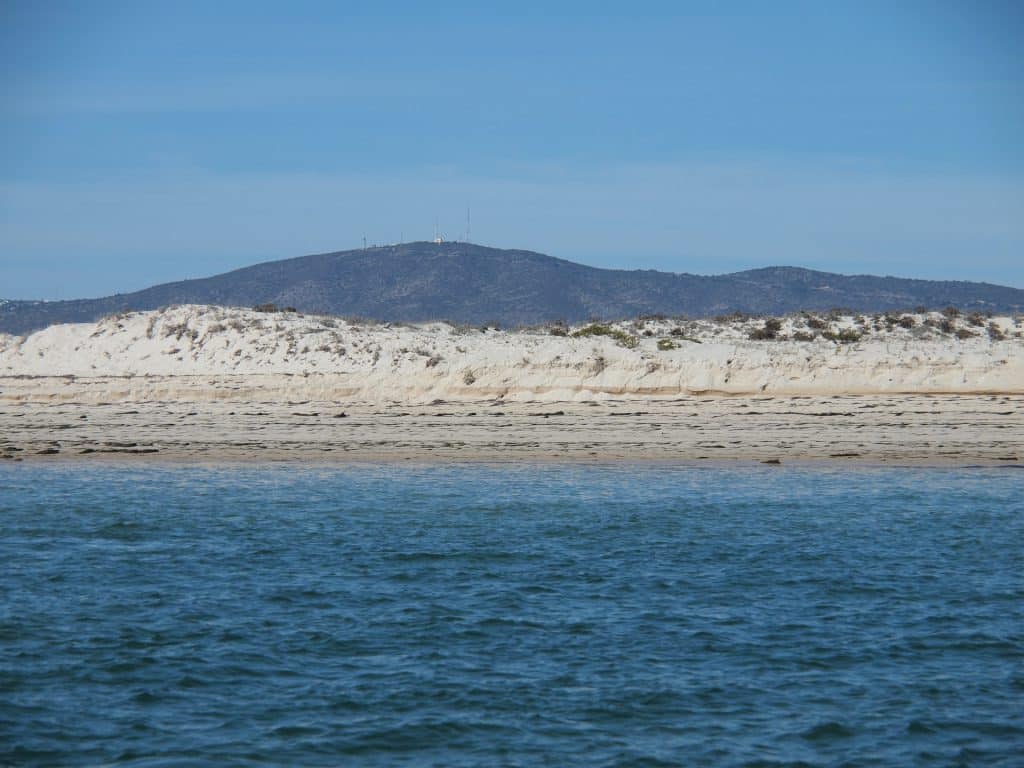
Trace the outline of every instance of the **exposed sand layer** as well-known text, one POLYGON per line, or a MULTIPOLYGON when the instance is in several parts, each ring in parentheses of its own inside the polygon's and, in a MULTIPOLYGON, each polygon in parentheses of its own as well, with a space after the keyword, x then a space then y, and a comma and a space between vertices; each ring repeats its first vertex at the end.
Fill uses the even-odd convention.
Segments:
POLYGON ((0 403, 0 456, 41 460, 114 458, 212 462, 244 460, 362 461, 423 460, 697 461, 720 460, 933 464, 948 463, 1018 465, 1024 456, 1024 396, 883 396, 715 398, 623 403, 580 403, 549 405, 492 402, 473 405, 446 403, 430 406, 351 407, 332 402, 255 403, 173 402, 86 404, 0 403))
POLYGON ((9 401, 292 400, 425 404, 435 401, 575 401, 674 398, 712 393, 735 395, 813 395, 903 393, 1024 393, 1024 342, 1019 318, 945 318, 938 314, 906 316, 913 327, 903 328, 894 317, 787 318, 781 321, 775 341, 753 341, 747 337, 765 321, 648 321, 601 327, 504 332, 446 325, 398 326, 352 323, 340 319, 206 307, 179 307, 159 312, 134 313, 89 324, 56 325, 25 337, 0 337, 0 399, 9 401), (858 339, 846 343, 825 337, 858 339))
POLYGON ((399 326, 208 307, 180 307, 113 317, 91 324, 54 326, 26 337, 0 337, 0 458, 152 458, 171 461, 301 460, 653 460, 664 461, 751 460, 1017 464, 1024 449, 1024 342, 1020 318, 946 317, 937 313, 865 317, 789 317, 768 329, 774 340, 752 340, 765 326, 764 318, 715 321, 650 320, 586 328, 547 328, 509 332, 445 325, 399 326))

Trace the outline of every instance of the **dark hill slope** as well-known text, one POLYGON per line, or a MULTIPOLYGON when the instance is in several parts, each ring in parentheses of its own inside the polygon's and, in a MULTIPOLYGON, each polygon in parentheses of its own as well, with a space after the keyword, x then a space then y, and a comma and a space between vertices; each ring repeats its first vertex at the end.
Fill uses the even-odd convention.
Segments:
POLYGON ((264 263, 207 278, 158 285, 141 291, 96 299, 53 302, 10 302, 0 305, 0 332, 22 333, 54 323, 90 321, 123 309, 146 310, 183 302, 247 307, 266 302, 295 307, 301 311, 331 313, 397 321, 448 320, 473 323, 498 322, 507 326, 557 320, 582 321, 594 318, 621 318, 654 313, 700 316, 731 312, 769 313, 842 307, 863 311, 955 305, 965 309, 1017 312, 1024 310, 1024 290, 981 283, 928 281, 864 276, 845 276, 788 267, 761 269, 718 276, 598 269, 527 251, 497 249, 462 243, 418 243, 315 255, 264 263))

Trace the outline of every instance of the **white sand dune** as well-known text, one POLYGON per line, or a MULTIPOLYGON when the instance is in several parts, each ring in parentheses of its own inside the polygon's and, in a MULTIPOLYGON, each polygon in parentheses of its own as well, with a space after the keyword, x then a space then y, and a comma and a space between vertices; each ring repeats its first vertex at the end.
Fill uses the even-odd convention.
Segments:
POLYGON ((289 460, 318 461, 488 460, 679 461, 727 460, 1019 464, 1024 451, 1024 345, 1020 318, 947 318, 936 313, 902 317, 785 318, 773 341, 748 338, 765 320, 647 321, 592 328, 547 328, 509 332, 435 324, 412 326, 345 321, 334 318, 183 305, 160 312, 132 313, 88 324, 54 326, 25 337, 0 336, 0 459, 47 461, 70 457, 173 461, 289 460))
POLYGON ((778 340, 750 341, 749 332, 762 326, 764 320, 700 321, 647 320, 610 326, 624 338, 601 335, 574 337, 580 327, 553 332, 551 328, 509 332, 436 323, 415 326, 346 321, 337 318, 182 305, 161 311, 130 313, 91 323, 53 326, 24 337, 0 336, 0 400, 144 401, 149 400, 295 400, 422 404, 437 400, 576 401, 677 398, 692 395, 811 395, 909 393, 1024 393, 1024 344, 1022 318, 945 318, 937 313, 912 315, 913 327, 905 328, 880 315, 813 320, 800 316, 783 319, 778 340), (844 331, 861 333, 860 340, 847 344, 820 336, 844 331))

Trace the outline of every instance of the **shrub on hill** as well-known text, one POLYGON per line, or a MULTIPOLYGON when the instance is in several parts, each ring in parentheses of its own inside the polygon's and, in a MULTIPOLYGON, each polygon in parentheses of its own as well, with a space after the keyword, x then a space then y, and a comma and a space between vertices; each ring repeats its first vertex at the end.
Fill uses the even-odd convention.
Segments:
POLYGON ((672 337, 684 340, 689 342, 698 344, 702 343, 701 340, 692 336, 688 335, 686 329, 677 326, 668 333, 672 337))
POLYGON ((769 318, 764 321, 764 327, 751 331, 748 337, 752 340, 776 340, 782 327, 781 320, 774 318, 769 318))
POLYGON ((806 323, 808 327, 814 330, 825 330, 828 326, 828 322, 814 315, 806 315, 806 323))
POLYGON ((853 343, 861 340, 863 334, 853 329, 844 329, 837 333, 829 331, 824 332, 822 336, 829 340, 840 343, 853 343))
POLYGON ((638 346, 639 342, 638 338, 610 326, 601 324, 591 324, 573 333, 571 337, 578 338, 584 338, 598 336, 606 336, 611 338, 618 342, 621 346, 628 348, 634 348, 638 346))

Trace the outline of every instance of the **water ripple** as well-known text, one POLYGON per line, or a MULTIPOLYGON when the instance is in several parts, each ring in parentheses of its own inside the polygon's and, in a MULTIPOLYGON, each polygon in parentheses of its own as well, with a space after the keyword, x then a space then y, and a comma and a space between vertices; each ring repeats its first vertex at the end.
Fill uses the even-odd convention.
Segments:
POLYGON ((695 469, 659 467, 364 467, 335 470, 52 466, 0 467, 0 765, 546 765, 575 766, 1018 765, 1024 750, 1024 476, 996 470, 695 469))

